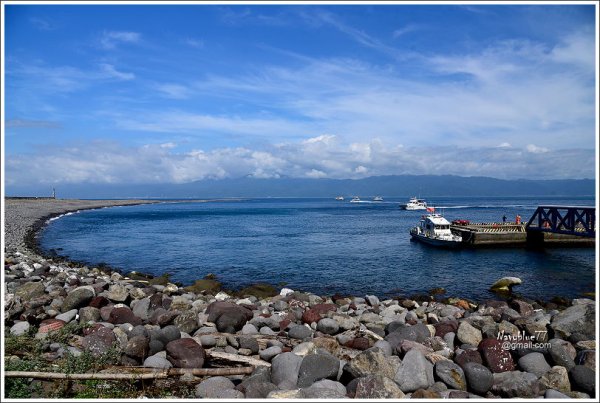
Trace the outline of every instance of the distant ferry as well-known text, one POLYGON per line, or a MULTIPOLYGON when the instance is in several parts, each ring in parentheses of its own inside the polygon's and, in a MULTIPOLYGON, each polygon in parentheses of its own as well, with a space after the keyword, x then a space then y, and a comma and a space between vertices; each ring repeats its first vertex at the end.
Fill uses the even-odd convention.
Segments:
POLYGON ((342 196, 338 196, 334 198, 336 199, 334 200, 343 201, 344 199, 344 197, 342 196))
POLYGON ((378 202, 383 201, 383 197, 379 196, 375 196, 373 199, 373 201, 374 201, 378 202))
POLYGON ((425 200, 419 199, 415 197, 412 197, 409 201, 408 203, 399 206, 402 208, 406 210, 426 210, 427 208, 427 204, 425 200))
POLYGON ((354 197, 349 201, 352 203, 357 203, 361 201, 359 197, 356 196, 354 197))

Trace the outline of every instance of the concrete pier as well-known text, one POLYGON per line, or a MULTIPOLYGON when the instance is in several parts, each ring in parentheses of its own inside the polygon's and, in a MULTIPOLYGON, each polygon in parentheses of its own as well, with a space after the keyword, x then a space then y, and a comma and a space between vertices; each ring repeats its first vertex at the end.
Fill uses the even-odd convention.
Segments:
POLYGON ((545 232, 536 232, 526 231, 525 224, 505 223, 471 223, 466 225, 460 225, 452 224, 450 228, 452 232, 462 237, 465 246, 478 247, 542 247, 549 246, 572 247, 593 247, 595 244, 595 239, 572 235, 560 234, 545 232))

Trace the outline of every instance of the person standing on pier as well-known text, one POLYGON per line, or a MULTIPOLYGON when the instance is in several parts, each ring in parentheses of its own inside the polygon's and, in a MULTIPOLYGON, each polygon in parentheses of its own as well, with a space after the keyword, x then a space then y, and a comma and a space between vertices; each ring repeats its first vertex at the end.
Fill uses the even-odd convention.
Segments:
POLYGON ((503 215, 502 219, 504 224, 505 222, 506 224, 506 219, 507 219, 506 215, 503 215))
POLYGON ((517 225, 521 224, 521 217, 518 213, 516 216, 516 223, 517 225))

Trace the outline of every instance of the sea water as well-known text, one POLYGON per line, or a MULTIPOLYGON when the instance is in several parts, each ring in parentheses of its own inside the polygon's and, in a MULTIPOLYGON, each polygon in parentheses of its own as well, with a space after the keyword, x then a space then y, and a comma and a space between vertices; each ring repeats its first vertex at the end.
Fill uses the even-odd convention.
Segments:
MULTIPOLYGON (((207 202, 177 202, 98 209, 72 214, 50 222, 40 235, 41 249, 92 265, 105 264, 125 271, 136 271, 157 275, 169 273, 171 280, 187 285, 212 273, 227 287, 233 289, 260 282, 327 295, 338 293, 358 296, 372 294, 384 297, 422 293, 437 287, 445 288, 447 295, 479 300, 492 297, 488 289, 498 279, 505 276, 520 277, 524 283, 513 290, 530 298, 547 299, 557 296, 574 298, 595 290, 595 248, 550 248, 539 250, 520 248, 497 248, 444 250, 410 240, 409 231, 419 220, 424 211, 406 211, 398 207, 409 198, 384 198, 384 202, 373 202, 367 199, 360 203, 323 198, 290 199, 282 198, 231 200, 207 202)), ((512 222, 518 213, 526 223, 538 205, 562 205, 595 206, 595 198, 510 198, 439 197, 427 200, 449 220, 466 219, 472 222, 501 222, 504 215, 512 222)))

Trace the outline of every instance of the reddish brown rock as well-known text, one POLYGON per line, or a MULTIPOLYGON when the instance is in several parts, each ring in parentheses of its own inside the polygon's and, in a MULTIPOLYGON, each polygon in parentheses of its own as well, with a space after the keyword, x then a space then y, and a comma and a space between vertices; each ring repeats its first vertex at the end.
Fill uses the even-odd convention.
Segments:
POLYGON ((106 327, 100 324, 96 323, 89 327, 85 327, 82 331, 83 335, 86 336, 91 334, 97 331, 98 329, 106 327))
POLYGON ((202 368, 206 357, 204 349, 192 338, 184 338, 169 342, 166 346, 167 355, 167 359, 172 363, 174 367, 183 368, 202 368))
POLYGON ((40 327, 39 328, 38 333, 48 333, 52 331, 55 331, 65 326, 66 322, 62 320, 58 319, 45 319, 40 323, 40 327))
POLYGON ((534 310, 532 305, 524 301, 519 300, 515 300, 511 302, 511 308, 515 309, 521 316, 529 316, 534 310))
POLYGON ((279 325, 280 331, 282 331, 286 329, 291 322, 291 320, 289 319, 285 319, 281 321, 280 320, 279 325))
POLYGON ((515 365, 509 350, 503 348, 503 342, 494 338, 486 338, 479 343, 478 350, 480 351, 485 364, 493 373, 498 373, 515 370, 515 365))
POLYGON ((109 304, 110 301, 106 298, 102 296, 98 296, 94 298, 89 302, 88 306, 94 307, 99 309, 109 304))
POLYGON ((308 324, 310 324, 314 322, 317 322, 322 318, 320 314, 316 311, 312 309, 307 309, 302 315, 302 322, 308 324))
POLYGON ((330 304, 325 303, 321 304, 317 304, 310 308, 319 313, 324 315, 325 314, 329 311, 336 312, 337 310, 337 305, 333 304, 330 304))
POLYGON ((462 353, 457 355, 454 359, 455 363, 462 367, 466 364, 470 362, 473 362, 479 364, 483 364, 482 358, 479 352, 475 350, 466 350, 462 353))
POLYGON ((142 320, 138 317, 134 315, 130 308, 126 307, 120 307, 118 308, 113 308, 110 313, 109 317, 107 321, 114 324, 121 324, 128 323, 134 326, 142 324, 142 320))
POLYGON ((360 350, 366 350, 371 347, 368 339, 363 337, 359 337, 351 340, 345 343, 344 346, 348 347, 349 348, 360 350))
POLYGON ((163 308, 157 308, 151 316, 149 320, 151 324, 158 325, 162 327, 167 325, 173 321, 179 314, 178 312, 170 311, 166 310, 163 308))
POLYGON ((97 330, 91 334, 83 338, 82 344, 85 350, 89 351, 92 355, 101 355, 107 352, 112 346, 116 339, 115 335, 112 330, 105 327, 102 327, 97 330))
POLYGON ((435 336, 442 337, 442 338, 448 333, 452 332, 457 333, 458 326, 458 322, 456 321, 445 321, 434 324, 434 326, 436 331, 435 336))

